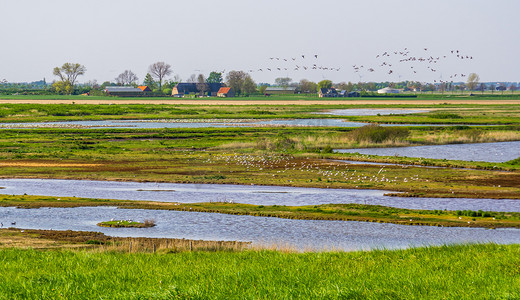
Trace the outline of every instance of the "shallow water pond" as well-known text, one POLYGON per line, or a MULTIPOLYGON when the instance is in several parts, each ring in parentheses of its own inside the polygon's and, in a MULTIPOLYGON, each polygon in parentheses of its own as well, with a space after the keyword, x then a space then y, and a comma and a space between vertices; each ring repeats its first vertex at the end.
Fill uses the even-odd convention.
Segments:
POLYGON ((418 246, 463 243, 490 242, 507 244, 520 242, 520 229, 502 229, 492 230, 476 228, 447 228, 424 226, 411 226, 362 222, 296 220, 191 212, 117 209, 112 207, 16 209, 12 207, 0 207, 0 220, 5 225, 16 221, 16 227, 26 229, 40 229, 94 231, 102 232, 110 236, 133 237, 178 238, 210 240, 228 240, 251 241, 255 245, 275 245, 303 250, 307 249, 324 250, 328 249, 351 250, 384 248, 391 249, 418 246), (108 228, 96 226, 98 222, 113 219, 137 220, 152 219, 156 220, 156 226, 151 228, 108 228))
POLYGON ((470 161, 503 162, 512 160, 520 157, 520 141, 512 142, 480 143, 425 146, 402 147, 384 148, 370 148, 348 149, 336 149, 335 152, 342 153, 357 153, 369 155, 410 157, 420 157, 425 158, 470 161))
POLYGON ((416 209, 429 209, 503 211, 509 211, 520 212, 520 200, 502 199, 477 199, 388 197, 383 195, 388 191, 376 190, 302 188, 291 187, 263 186, 229 185, 207 184, 176 184, 172 183, 95 181, 83 180, 24 179, 0 179, 0 194, 26 195, 37 195, 63 197, 72 196, 90 198, 130 200, 139 200, 188 203, 217 201, 253 204, 258 205, 286 205, 290 206, 313 205, 332 203, 353 203, 390 206, 394 207, 416 209))
POLYGON ((315 114, 331 115, 344 116, 365 116, 388 115, 395 115, 406 114, 425 113, 430 111, 428 110, 405 109, 342 109, 338 110, 333 110, 325 112, 319 112, 315 114))

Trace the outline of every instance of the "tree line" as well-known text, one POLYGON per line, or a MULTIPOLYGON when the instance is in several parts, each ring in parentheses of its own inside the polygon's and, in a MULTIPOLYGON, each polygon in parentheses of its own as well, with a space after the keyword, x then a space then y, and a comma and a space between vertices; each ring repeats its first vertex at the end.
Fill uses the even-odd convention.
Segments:
MULTIPOLYGON (((355 83, 347 82, 334 83, 329 80, 323 80, 317 83, 306 79, 295 82, 290 77, 281 77, 275 79, 274 85, 286 89, 291 88, 298 93, 314 94, 323 88, 334 88, 348 92, 357 91, 369 92, 388 87, 409 91, 422 92, 432 92, 481 91, 504 91, 508 89, 514 92, 517 88, 516 84, 511 84, 507 87, 504 83, 499 85, 480 83, 480 77, 475 73, 470 73, 466 82, 452 83, 454 82, 425 83, 414 81, 392 82, 361 82, 355 83)), ((126 70, 121 73, 112 81, 106 81, 101 84, 94 80, 82 85, 77 85, 78 77, 84 75, 87 71, 86 67, 78 63, 70 63, 66 62, 60 67, 54 67, 53 74, 59 79, 52 83, 51 92, 58 94, 76 94, 88 91, 101 94, 105 87, 115 85, 136 87, 140 85, 138 76, 130 70, 126 70)), ((243 71, 234 70, 227 73, 224 79, 222 72, 211 72, 207 77, 203 74, 191 75, 185 82, 196 84, 197 90, 202 96, 209 91, 209 83, 222 83, 232 88, 238 96, 245 96, 257 94, 264 95, 270 84, 264 83, 257 84, 249 74, 243 71)), ((150 88, 154 95, 171 95, 172 89, 182 81, 178 75, 168 78, 173 72, 171 65, 164 62, 157 62, 150 65, 142 83, 150 88)), ((8 86, 8 82, 2 82, 0 85, 4 87, 8 86)))

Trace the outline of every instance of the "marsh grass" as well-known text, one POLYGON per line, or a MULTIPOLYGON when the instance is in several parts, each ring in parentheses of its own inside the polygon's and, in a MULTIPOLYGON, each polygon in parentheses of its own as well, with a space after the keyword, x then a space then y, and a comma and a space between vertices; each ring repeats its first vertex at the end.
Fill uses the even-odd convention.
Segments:
POLYGON ((153 227, 156 225, 155 220, 144 220, 144 222, 140 222, 129 220, 112 220, 110 221, 106 221, 98 223, 97 225, 101 227, 105 227, 126 228, 146 228, 153 227))
POLYGON ((187 252, 158 254, 134 253, 130 254, 114 251, 95 252, 89 251, 43 251, 12 249, 1 250, 0 299, 7 299, 189 299, 396 299, 515 299, 520 297, 520 282, 518 278, 518 266, 520 262, 520 246, 487 244, 431 247, 400 250, 377 250, 365 252, 341 252, 299 253, 268 251, 220 252, 187 252))

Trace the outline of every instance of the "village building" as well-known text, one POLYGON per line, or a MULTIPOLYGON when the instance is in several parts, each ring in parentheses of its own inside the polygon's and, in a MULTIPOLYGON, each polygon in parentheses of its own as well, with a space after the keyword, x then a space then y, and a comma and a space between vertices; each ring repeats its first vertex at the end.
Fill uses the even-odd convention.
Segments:
POLYGON ((235 93, 233 89, 229 87, 224 87, 220 88, 217 94, 218 97, 235 97, 235 93))
POLYGON ((144 92, 152 92, 152 90, 147 86, 138 86, 138 88, 142 90, 144 92))
POLYGON ((139 88, 130 87, 124 86, 107 86, 104 90, 106 94, 110 96, 125 97, 139 97, 144 95, 144 91, 139 88))
MULTIPOLYGON (((172 97, 183 97, 186 95, 201 95, 201 92, 198 87, 198 83, 178 83, 172 90, 172 97)), ((217 96, 219 89, 225 85, 222 83, 205 83, 206 88, 202 95, 214 96, 213 97, 217 96)))
POLYGON ((320 98, 325 97, 338 97, 338 93, 335 88, 322 88, 318 91, 318 95, 320 98))

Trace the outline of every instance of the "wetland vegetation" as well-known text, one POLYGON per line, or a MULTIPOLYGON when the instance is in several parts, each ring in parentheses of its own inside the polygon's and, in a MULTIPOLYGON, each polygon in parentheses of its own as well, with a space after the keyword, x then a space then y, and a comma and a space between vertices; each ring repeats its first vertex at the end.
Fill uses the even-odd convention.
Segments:
MULTIPOLYGON (((219 183, 337 188, 382 189, 401 193, 393 195, 417 197, 520 198, 520 165, 517 159, 508 162, 498 163, 331 153, 334 148, 380 147, 520 140, 520 108, 516 105, 366 105, 209 106, 199 105, 80 105, 0 104, 0 123, 78 120, 165 119, 249 119, 332 118, 359 122, 417 124, 448 124, 457 126, 446 127, 423 126, 386 129, 373 125, 367 128, 307 128, 283 127, 261 128, 121 129, 0 129, 0 176, 4 178, 53 178, 196 183, 219 183), (411 115, 349 116, 317 115, 312 112, 347 108, 412 108, 430 111, 411 115), (346 164, 341 159, 402 164, 393 166, 361 165, 346 164), (444 168, 421 168, 421 166, 438 166, 444 168)), ((1 272, 0 298, 119 298, 132 299, 155 298, 268 298, 518 298, 520 289, 518 272, 520 245, 455 245, 390 251, 295 253, 289 249, 282 251, 253 250, 249 243, 160 239, 136 239, 107 237, 102 234, 8 229, 1 229, 0 249, 1 272), (57 251, 39 251, 21 248, 52 249, 57 251)), ((418 225, 499 228, 520 226, 519 213, 475 211, 417 210, 358 204, 334 204, 303 206, 268 206, 214 202, 193 204, 57 197, 3 195, 0 205, 24 208, 53 207, 112 206, 124 208, 161 209, 314 220, 349 220, 418 225)))

